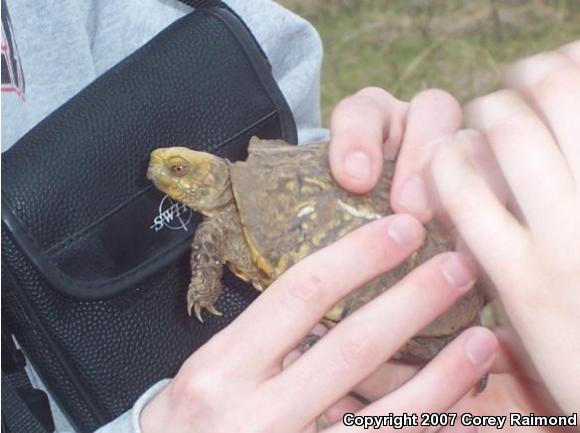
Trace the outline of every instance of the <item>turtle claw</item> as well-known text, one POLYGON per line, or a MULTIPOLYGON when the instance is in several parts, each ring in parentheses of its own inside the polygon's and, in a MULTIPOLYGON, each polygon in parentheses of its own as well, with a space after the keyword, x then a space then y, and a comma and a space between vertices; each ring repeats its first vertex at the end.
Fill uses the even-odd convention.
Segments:
POLYGON ((207 308, 206 306, 207 311, 216 316, 222 316, 222 313, 216 309, 213 305, 214 304, 210 304, 207 308))
POLYGON ((201 313, 201 307, 200 305, 196 303, 194 306, 195 315, 199 321, 199 322, 204 323, 201 313))
POLYGON ((200 304, 196 303, 189 303, 188 308, 188 313, 191 317, 192 308, 193 306, 193 310, 196 317, 201 323, 205 323, 202 317, 202 308, 204 308, 210 313, 216 316, 222 316, 222 313, 219 311, 211 304, 209 306, 203 307, 200 304))
POLYGON ((192 310, 193 310, 197 319, 202 323, 204 323, 203 319, 201 315, 201 306, 197 303, 196 303, 192 300, 188 300, 187 311, 188 314, 191 318, 192 314, 192 310))

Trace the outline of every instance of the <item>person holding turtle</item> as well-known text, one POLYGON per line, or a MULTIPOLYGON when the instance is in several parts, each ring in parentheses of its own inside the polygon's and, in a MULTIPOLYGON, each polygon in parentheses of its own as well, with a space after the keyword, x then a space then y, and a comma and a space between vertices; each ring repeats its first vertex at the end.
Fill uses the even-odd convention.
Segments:
MULTIPOLYGON (((507 411, 557 414, 579 412, 580 314, 580 194, 580 121, 580 41, 558 49, 520 62, 506 74, 505 90, 475 100, 467 109, 467 125, 476 130, 461 131, 462 111, 454 98, 439 90, 424 91, 408 102, 398 100, 383 89, 367 88, 341 101, 333 112, 330 129, 329 165, 336 182, 351 193, 368 193, 379 180, 385 159, 398 160, 388 201, 395 214, 374 220, 294 265, 284 273, 235 321, 188 358, 175 377, 155 384, 124 414, 98 432, 312 432, 317 418, 323 414, 331 432, 354 431, 340 422, 346 412, 370 415, 464 411, 493 415, 507 411), (418 372, 413 366, 386 363, 403 345, 472 288, 479 273, 492 282, 510 323, 496 335, 480 326, 463 331, 418 372), (461 252, 446 252, 429 259, 394 286, 327 332, 316 324, 343 296, 401 263, 421 247, 426 234, 423 225, 437 214, 456 228, 461 252), (294 349, 310 331, 323 337, 304 355, 294 349), (494 373, 485 392, 473 396, 473 386, 490 370, 494 373)), ((3 18, 9 6, 12 24, 7 35, 19 43, 11 64, 27 82, 23 92, 2 93, 2 149, 7 149, 50 112, 190 9, 171 0, 85 2, 66 0, 56 8, 49 2, 2 1, 3 18), (46 44, 37 41, 51 41, 48 57, 46 44)), ((274 74, 295 115, 301 144, 316 142, 326 137, 319 123, 320 40, 309 24, 270 1, 227 1, 244 18, 271 61, 274 74)), ((54 403, 57 432, 73 431, 54 403)), ((42 381, 27 367, 35 387, 43 388, 42 381)), ((457 423, 445 431, 473 431, 457 423)))
MULTIPOLYGON (((339 103, 332 114, 329 161, 335 180, 352 193, 369 193, 380 180, 386 160, 398 159, 389 201, 396 214, 366 224, 335 243, 303 259, 280 276, 238 319, 189 358, 175 378, 146 406, 141 416, 142 431, 155 432, 172 425, 173 431, 245 431, 316 431, 315 420, 322 412, 331 433, 352 430, 340 422, 345 412, 366 415, 442 412, 468 412, 480 415, 498 415, 513 412, 552 415, 577 413, 580 409, 577 368, 580 355, 580 297, 577 290, 580 283, 580 155, 578 114, 580 109, 580 40, 551 53, 544 53, 518 63, 505 74, 505 89, 477 99, 466 108, 466 124, 474 129, 462 130, 462 111, 453 97, 439 90, 423 91, 408 104, 377 88, 366 88, 339 103), (500 342, 485 328, 468 328, 418 373, 411 367, 384 363, 412 336, 422 329, 473 286, 478 268, 494 289, 505 315, 497 332, 500 342), (389 270, 419 248, 426 234, 421 225, 437 215, 457 230, 460 253, 446 253, 430 259, 389 290, 335 327, 305 354, 291 350, 337 301, 354 289, 389 270), (476 395, 467 391, 490 369, 493 373, 487 391, 476 395), (220 358, 235 342, 244 342, 245 350, 220 358), (562 357, 562 345, 566 345, 567 355, 562 357), (267 335, 256 331, 267 327, 267 335), (364 399, 352 397, 352 390, 364 399)), ((477 431, 477 427, 455 424, 444 431, 477 431)), ((327 332, 316 325, 313 332, 321 335, 327 332)))

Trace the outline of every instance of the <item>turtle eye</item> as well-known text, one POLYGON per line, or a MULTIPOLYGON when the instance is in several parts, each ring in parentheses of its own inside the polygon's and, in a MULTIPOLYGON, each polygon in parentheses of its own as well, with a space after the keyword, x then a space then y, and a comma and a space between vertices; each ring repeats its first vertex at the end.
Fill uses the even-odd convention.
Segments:
POLYGON ((182 164, 176 164, 172 166, 171 165, 171 170, 175 175, 180 176, 184 176, 186 173, 186 167, 182 164))

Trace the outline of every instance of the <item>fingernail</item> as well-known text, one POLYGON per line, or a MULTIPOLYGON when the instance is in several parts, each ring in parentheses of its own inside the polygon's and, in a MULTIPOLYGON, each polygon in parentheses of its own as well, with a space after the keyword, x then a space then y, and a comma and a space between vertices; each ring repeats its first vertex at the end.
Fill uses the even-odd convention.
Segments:
POLYGON ((399 203, 405 209, 413 213, 423 214, 428 212, 430 207, 429 199, 427 189, 424 180, 419 175, 415 175, 406 180, 401 189, 399 203))
POLYGON ((445 280, 452 286, 458 288, 462 288, 471 284, 475 279, 476 275, 475 268, 468 258, 460 254, 452 254, 440 265, 440 269, 445 280))
POLYGON ((478 367, 485 366, 495 355, 497 348, 497 341, 491 332, 477 328, 470 331, 472 333, 468 337, 465 343, 465 348, 467 356, 474 365, 478 367))
POLYGON ((371 162, 369 156, 363 152, 359 151, 355 151, 347 155, 344 161, 344 168, 347 175, 353 178, 360 180, 366 180, 370 179, 371 175, 371 162))
POLYGON ((420 239, 424 231, 423 226, 412 216, 405 214, 399 214, 391 217, 391 220, 387 230, 389 236, 399 245, 405 245, 414 244, 419 239, 420 239))

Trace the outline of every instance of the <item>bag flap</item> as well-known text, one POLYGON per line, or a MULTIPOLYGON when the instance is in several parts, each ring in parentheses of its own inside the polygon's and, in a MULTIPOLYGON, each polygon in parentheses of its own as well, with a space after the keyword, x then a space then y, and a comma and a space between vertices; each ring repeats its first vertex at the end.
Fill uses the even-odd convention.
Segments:
POLYGON ((150 152, 155 148, 181 145, 218 154, 233 160, 244 158, 249 138, 253 135, 296 142, 295 124, 287 104, 272 77, 265 57, 246 27, 229 9, 214 5, 200 8, 174 23, 141 48, 104 74, 40 123, 2 156, 2 218, 16 242, 57 291, 79 299, 102 299, 136 284, 187 251, 200 216, 157 191, 145 177, 150 152))

